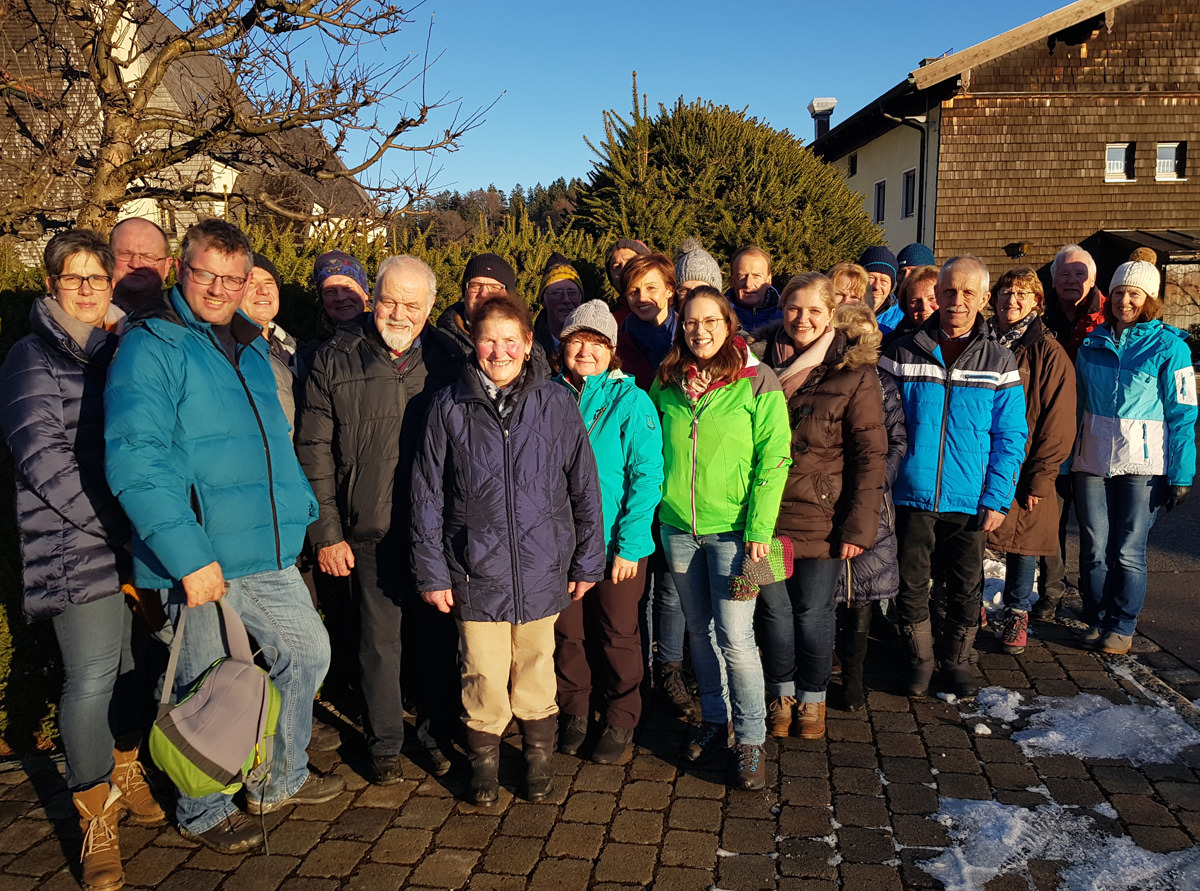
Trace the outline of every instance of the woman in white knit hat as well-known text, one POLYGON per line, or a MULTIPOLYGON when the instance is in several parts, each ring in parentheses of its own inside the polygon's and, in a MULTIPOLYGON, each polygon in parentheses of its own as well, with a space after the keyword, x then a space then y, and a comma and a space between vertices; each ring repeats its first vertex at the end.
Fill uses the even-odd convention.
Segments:
POLYGON ((1078 433, 1071 461, 1081 536, 1081 589, 1084 619, 1090 627, 1083 639, 1103 653, 1128 653, 1147 587, 1146 544, 1148 533, 1161 509, 1170 510, 1188 497, 1196 465, 1197 390, 1186 333, 1161 321, 1160 274, 1155 266, 1142 260, 1123 263, 1114 273, 1104 311, 1105 322, 1085 338, 1077 356, 1078 433))

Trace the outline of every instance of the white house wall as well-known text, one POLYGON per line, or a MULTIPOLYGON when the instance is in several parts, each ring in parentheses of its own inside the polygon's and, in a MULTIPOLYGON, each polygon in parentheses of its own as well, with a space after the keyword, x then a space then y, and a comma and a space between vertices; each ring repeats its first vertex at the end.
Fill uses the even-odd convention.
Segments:
MULTIPOLYGON (((848 186, 862 197, 864 209, 869 216, 873 215, 875 183, 881 180, 886 182, 884 217, 880 225, 885 230, 887 244, 895 251, 917 240, 917 213, 905 219, 901 217, 903 172, 918 166, 920 147, 920 135, 910 127, 897 125, 894 129, 832 163, 842 172, 848 186), (853 176, 848 176, 849 158, 857 154, 857 173, 853 176)), ((932 223, 935 192, 927 190, 925 244, 932 244, 932 223)), ((935 140, 930 140, 930 149, 936 159, 935 140)), ((927 176, 926 185, 935 187, 927 176)))

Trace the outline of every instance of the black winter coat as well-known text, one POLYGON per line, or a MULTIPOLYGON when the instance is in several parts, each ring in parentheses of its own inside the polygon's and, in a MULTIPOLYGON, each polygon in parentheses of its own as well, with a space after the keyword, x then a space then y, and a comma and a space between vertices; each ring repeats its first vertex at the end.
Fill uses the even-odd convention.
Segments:
POLYGON ((365 314, 355 323, 341 328, 315 355, 306 385, 305 405, 299 417, 296 445, 300 462, 319 502, 319 519, 308 528, 309 541, 318 549, 345 541, 352 545, 388 541, 402 549, 408 547, 411 466, 424 438, 424 417, 433 394, 456 379, 463 365, 458 348, 447 335, 427 325, 404 370, 400 374, 371 314, 365 314))
POLYGON ((556 614, 569 605, 568 581, 601 581, 606 563, 597 467, 578 406, 567 389, 549 380, 544 360, 535 353, 513 398, 512 411, 504 421, 485 391, 475 362, 469 363, 454 384, 436 393, 428 416, 423 450, 417 459, 413 476, 413 566, 418 592, 453 590, 456 616, 465 621, 497 621, 521 624, 556 614))
POLYGON ((104 394, 106 372, 117 346, 117 336, 97 327, 88 333, 85 347, 79 344, 56 318, 49 297, 34 303, 30 314, 31 334, 18 341, 10 350, 0 372, 0 424, 14 458, 24 589, 23 610, 28 620, 54 617, 69 606, 120 595, 121 582, 132 572, 130 558, 124 547, 130 536, 128 523, 105 479, 104 394))

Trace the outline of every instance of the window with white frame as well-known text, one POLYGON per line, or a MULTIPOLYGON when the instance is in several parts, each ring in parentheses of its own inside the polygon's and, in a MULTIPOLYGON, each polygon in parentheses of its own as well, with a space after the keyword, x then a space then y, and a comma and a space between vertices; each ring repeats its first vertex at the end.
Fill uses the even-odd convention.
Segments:
POLYGON ((1136 144, 1132 142, 1106 144, 1105 182, 1125 182, 1134 180, 1134 165, 1136 144))
POLYGON ((885 210, 886 186, 886 180, 879 180, 874 185, 874 210, 872 218, 873 222, 880 223, 884 222, 885 210))
POLYGON ((916 205, 916 169, 912 168, 903 172, 902 179, 901 214, 902 218, 910 218, 915 215, 916 205))
POLYGON ((1184 180, 1186 173, 1186 142, 1160 142, 1157 146, 1155 176, 1156 180, 1164 181, 1184 180))

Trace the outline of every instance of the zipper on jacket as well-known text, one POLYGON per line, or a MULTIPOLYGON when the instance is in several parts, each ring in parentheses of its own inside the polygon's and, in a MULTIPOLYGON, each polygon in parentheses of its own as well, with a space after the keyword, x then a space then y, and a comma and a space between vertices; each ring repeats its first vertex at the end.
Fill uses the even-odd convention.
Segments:
MULTIPOLYGON (((273 477, 273 463, 266 431, 259 412, 247 383, 240 370, 240 357, 247 345, 238 345, 234 352, 234 359, 231 363, 247 397, 257 423, 267 459, 269 498, 271 506, 277 569, 282 570, 281 541, 278 518, 278 512, 275 496, 273 477)), ((209 335, 215 346, 221 351, 222 355, 226 355, 210 328, 209 335)))
POLYGON ((846 579, 846 606, 850 608, 852 596, 852 576, 851 559, 847 559, 843 561, 845 563, 846 579))
POLYGON ((933 507, 934 512, 940 511, 940 501, 946 443, 946 438, 949 416, 951 397, 951 391, 950 366, 945 366, 946 374, 944 403, 940 430, 938 459, 935 486, 935 495, 933 507))
MULTIPOLYGON (((511 469, 511 449, 510 430, 505 421, 500 420, 503 437, 504 448, 506 504, 510 546, 510 560, 512 568, 514 587, 514 605, 517 615, 517 625, 524 622, 523 600, 521 596, 519 562, 517 555, 517 542, 514 512, 512 501, 512 485, 510 477, 511 469)), ((499 419, 499 411, 496 414, 499 419)))
POLYGON ((698 425, 699 417, 704 407, 706 407, 704 400, 708 398, 710 394, 705 394, 697 405, 692 411, 692 426, 691 433, 692 447, 690 485, 691 528, 693 536, 698 536, 697 523, 696 488, 698 460, 698 425))

